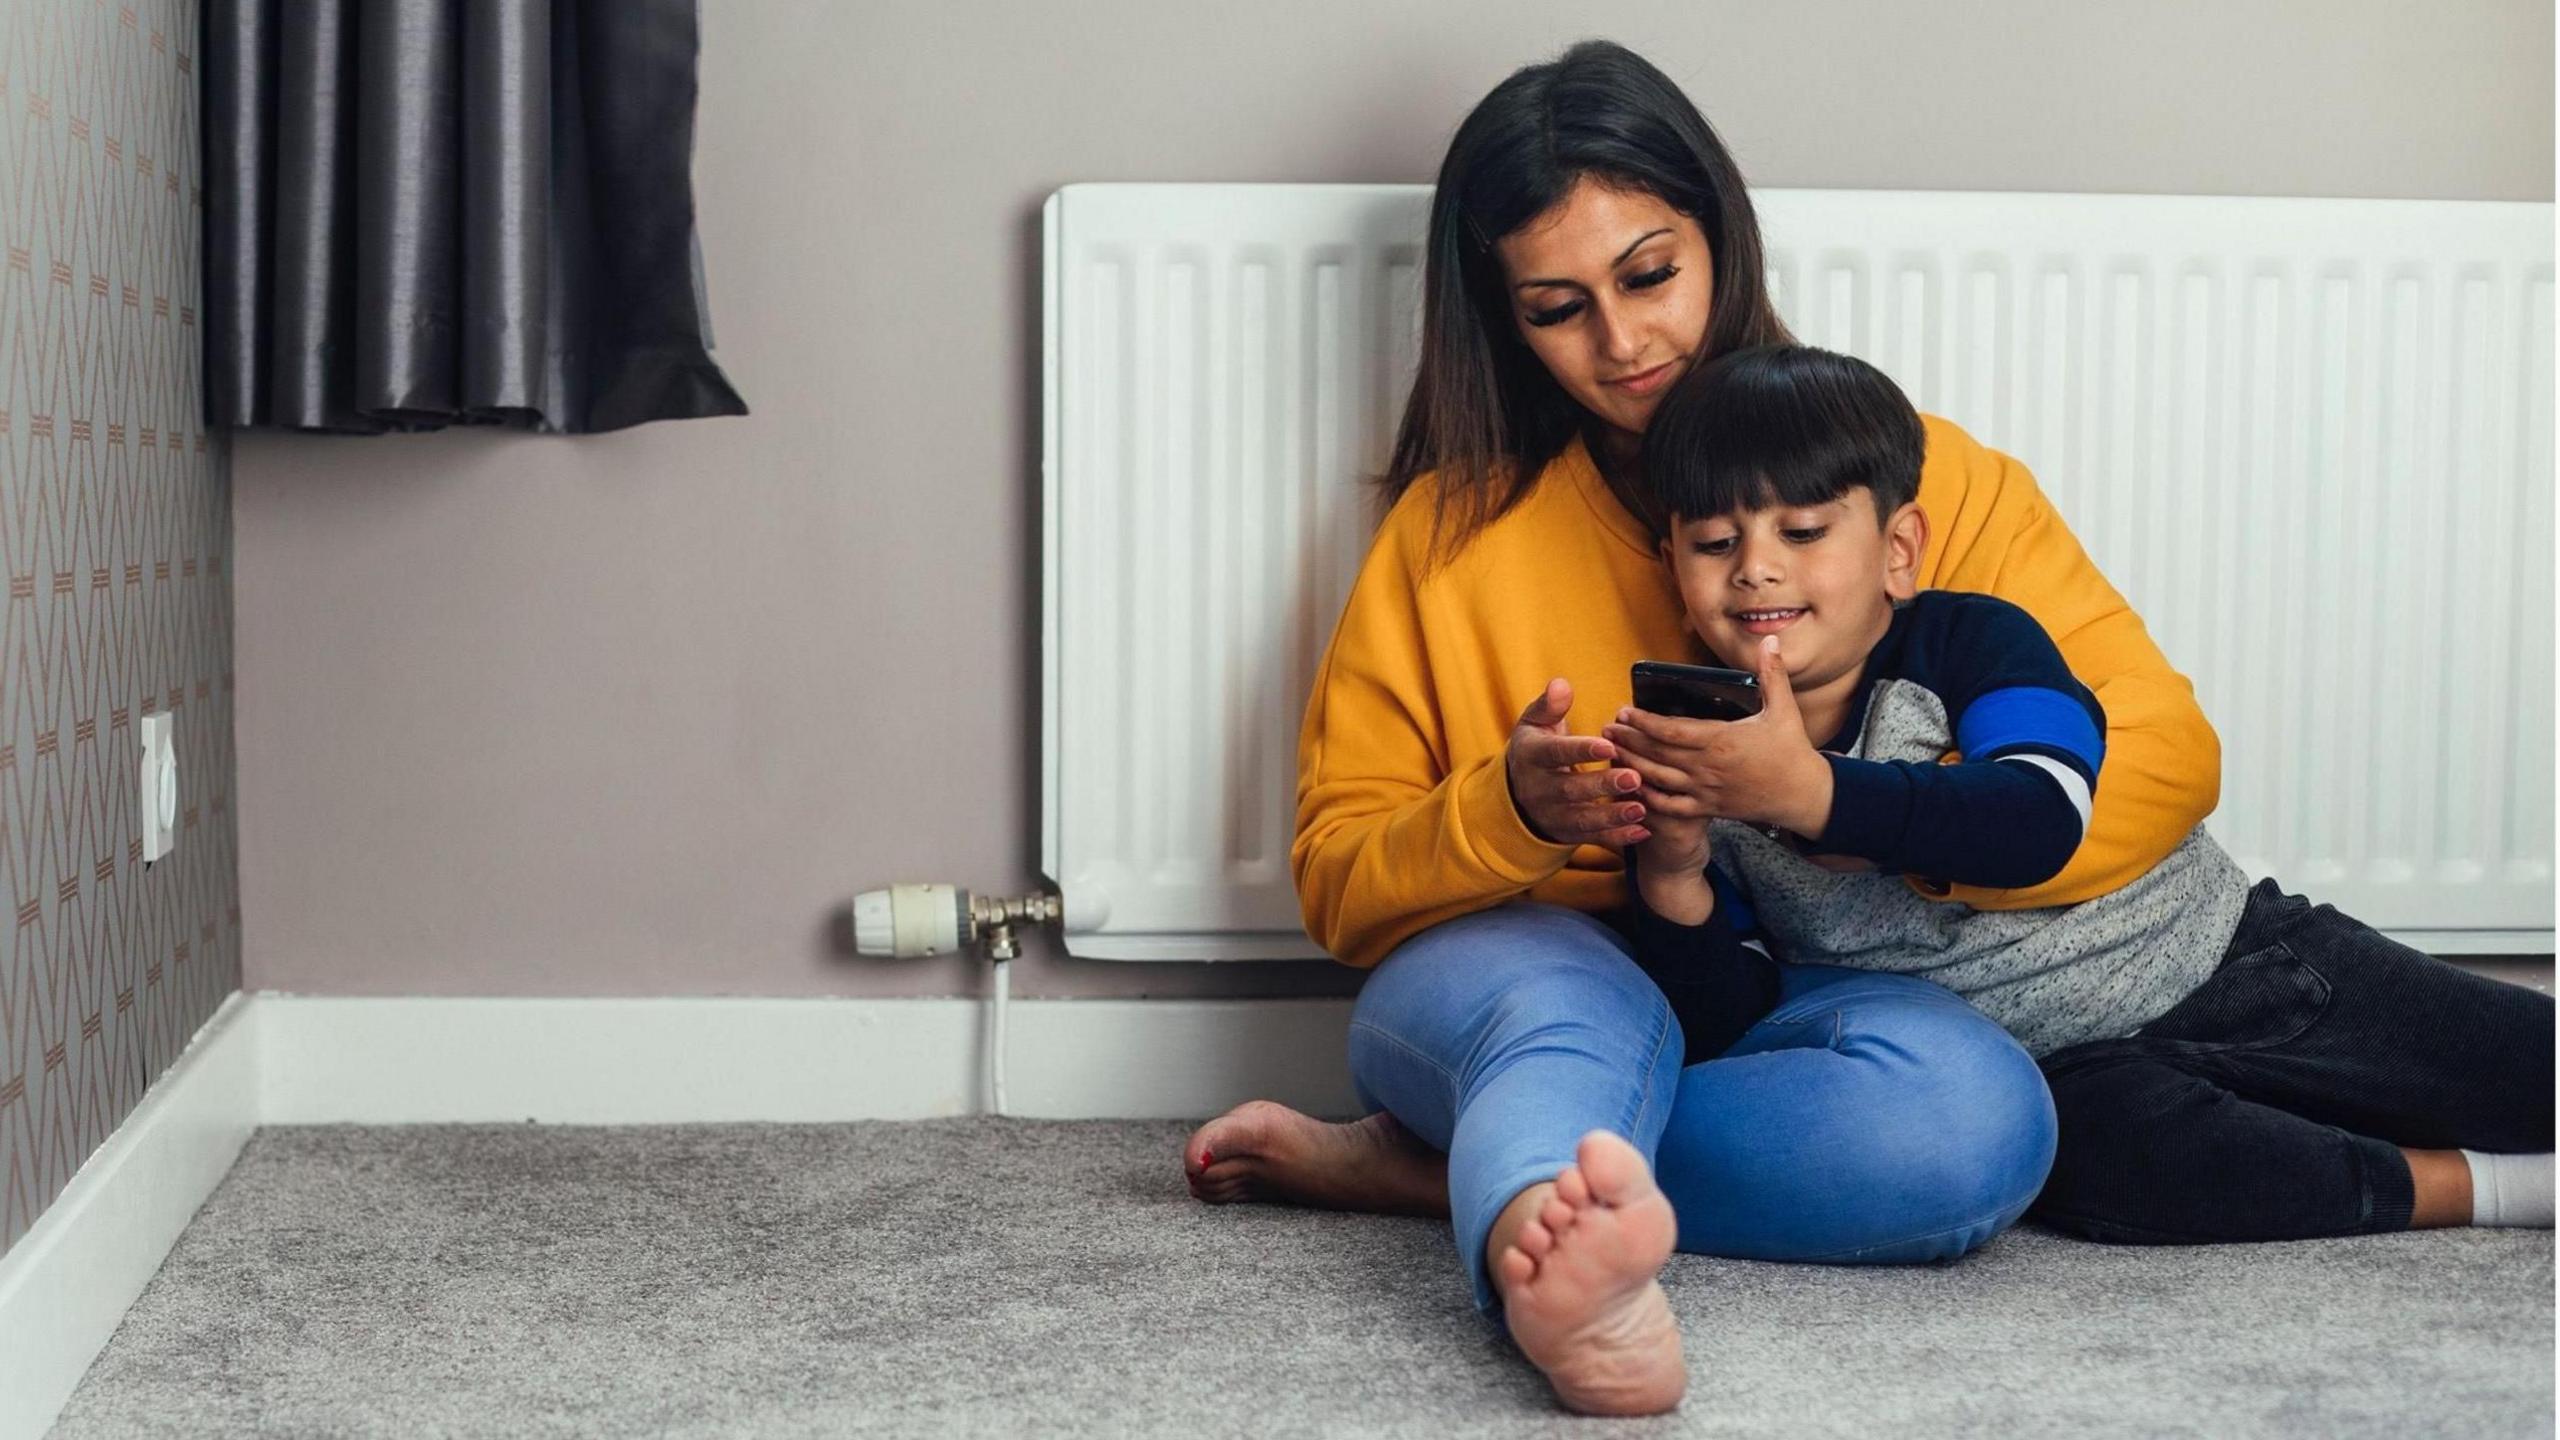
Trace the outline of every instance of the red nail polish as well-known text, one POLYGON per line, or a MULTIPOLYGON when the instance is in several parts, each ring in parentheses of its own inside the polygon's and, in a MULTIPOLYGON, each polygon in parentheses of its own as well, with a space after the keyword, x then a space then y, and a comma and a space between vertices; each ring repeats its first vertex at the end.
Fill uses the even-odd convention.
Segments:
POLYGON ((1214 1154, 1210 1151, 1204 1148, 1201 1158, 1201 1164, 1204 1170, 1214 1161, 1214 1154))

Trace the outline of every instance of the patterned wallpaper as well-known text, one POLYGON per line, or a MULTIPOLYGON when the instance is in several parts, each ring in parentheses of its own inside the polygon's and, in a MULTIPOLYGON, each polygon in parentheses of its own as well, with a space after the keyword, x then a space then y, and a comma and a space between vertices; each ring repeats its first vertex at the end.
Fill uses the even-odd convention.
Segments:
POLYGON ((205 433, 200 386, 197 0, 0 0, 0 554, 9 584, 0 647, 0 848, 12 914, 0 929, 0 1249, 17 1242, 241 979, 234 778, 228 438, 205 433), (141 863, 138 716, 171 713, 181 785, 175 848, 147 868, 141 863))

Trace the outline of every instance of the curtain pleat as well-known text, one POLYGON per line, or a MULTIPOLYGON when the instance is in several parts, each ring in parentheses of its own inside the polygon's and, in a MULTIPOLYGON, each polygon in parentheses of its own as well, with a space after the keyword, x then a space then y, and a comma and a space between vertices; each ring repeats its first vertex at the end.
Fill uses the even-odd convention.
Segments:
POLYGON ((496 423, 554 432, 605 431, 660 419, 748 413, 713 360, 690 179, 699 37, 694 0, 208 0, 205 12, 205 367, 208 417, 216 424, 377 433, 496 423))

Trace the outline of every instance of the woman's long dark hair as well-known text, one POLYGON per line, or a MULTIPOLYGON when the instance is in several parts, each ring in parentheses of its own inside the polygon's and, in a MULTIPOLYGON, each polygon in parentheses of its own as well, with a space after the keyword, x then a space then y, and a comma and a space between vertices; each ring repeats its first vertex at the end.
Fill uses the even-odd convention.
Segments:
POLYGON ((1421 356, 1386 474, 1380 477, 1381 509, 1391 507, 1423 474, 1439 471, 1431 554, 1444 559, 1521 500, 1587 417, 1517 334, 1495 241, 1557 205, 1583 176, 1652 194, 1700 223, 1712 255, 1712 301, 1701 361, 1738 348, 1791 340, 1767 298, 1758 226, 1739 169, 1710 126, 1674 82, 1645 60, 1613 42, 1578 43, 1556 60, 1515 71, 1476 105, 1455 134, 1437 179, 1427 230, 1421 356))

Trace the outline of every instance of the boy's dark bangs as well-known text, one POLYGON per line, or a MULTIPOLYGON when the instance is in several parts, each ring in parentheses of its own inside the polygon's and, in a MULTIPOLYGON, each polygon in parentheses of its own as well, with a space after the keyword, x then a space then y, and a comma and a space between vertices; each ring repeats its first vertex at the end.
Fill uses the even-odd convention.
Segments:
POLYGON ((1696 483, 1675 488, 1695 490, 1694 502, 1678 505, 1677 514, 1700 518, 1771 508, 1815 507, 1837 500, 1850 490, 1857 468, 1855 455, 1813 456, 1789 447, 1772 447, 1766 454, 1744 454, 1720 445, 1714 459, 1692 471, 1696 483))
POLYGON ((1801 346, 1735 352, 1684 375, 1658 408, 1644 438, 1642 461, 1648 523, 1658 537, 1667 536, 1674 517, 1698 519, 1776 507, 1828 505, 1856 487, 1874 494, 1880 521, 1915 493, 1924 442, 1917 416, 1889 379, 1862 362, 1801 346))
POLYGON ((1644 474, 1661 516, 1657 528, 1666 534, 1672 515, 1698 519, 1777 506, 1817 506, 1839 499, 1869 467, 1856 439, 1828 423, 1804 393, 1793 386, 1749 383, 1752 377, 1727 373, 1703 377, 1706 383, 1662 406, 1646 436, 1644 474))

